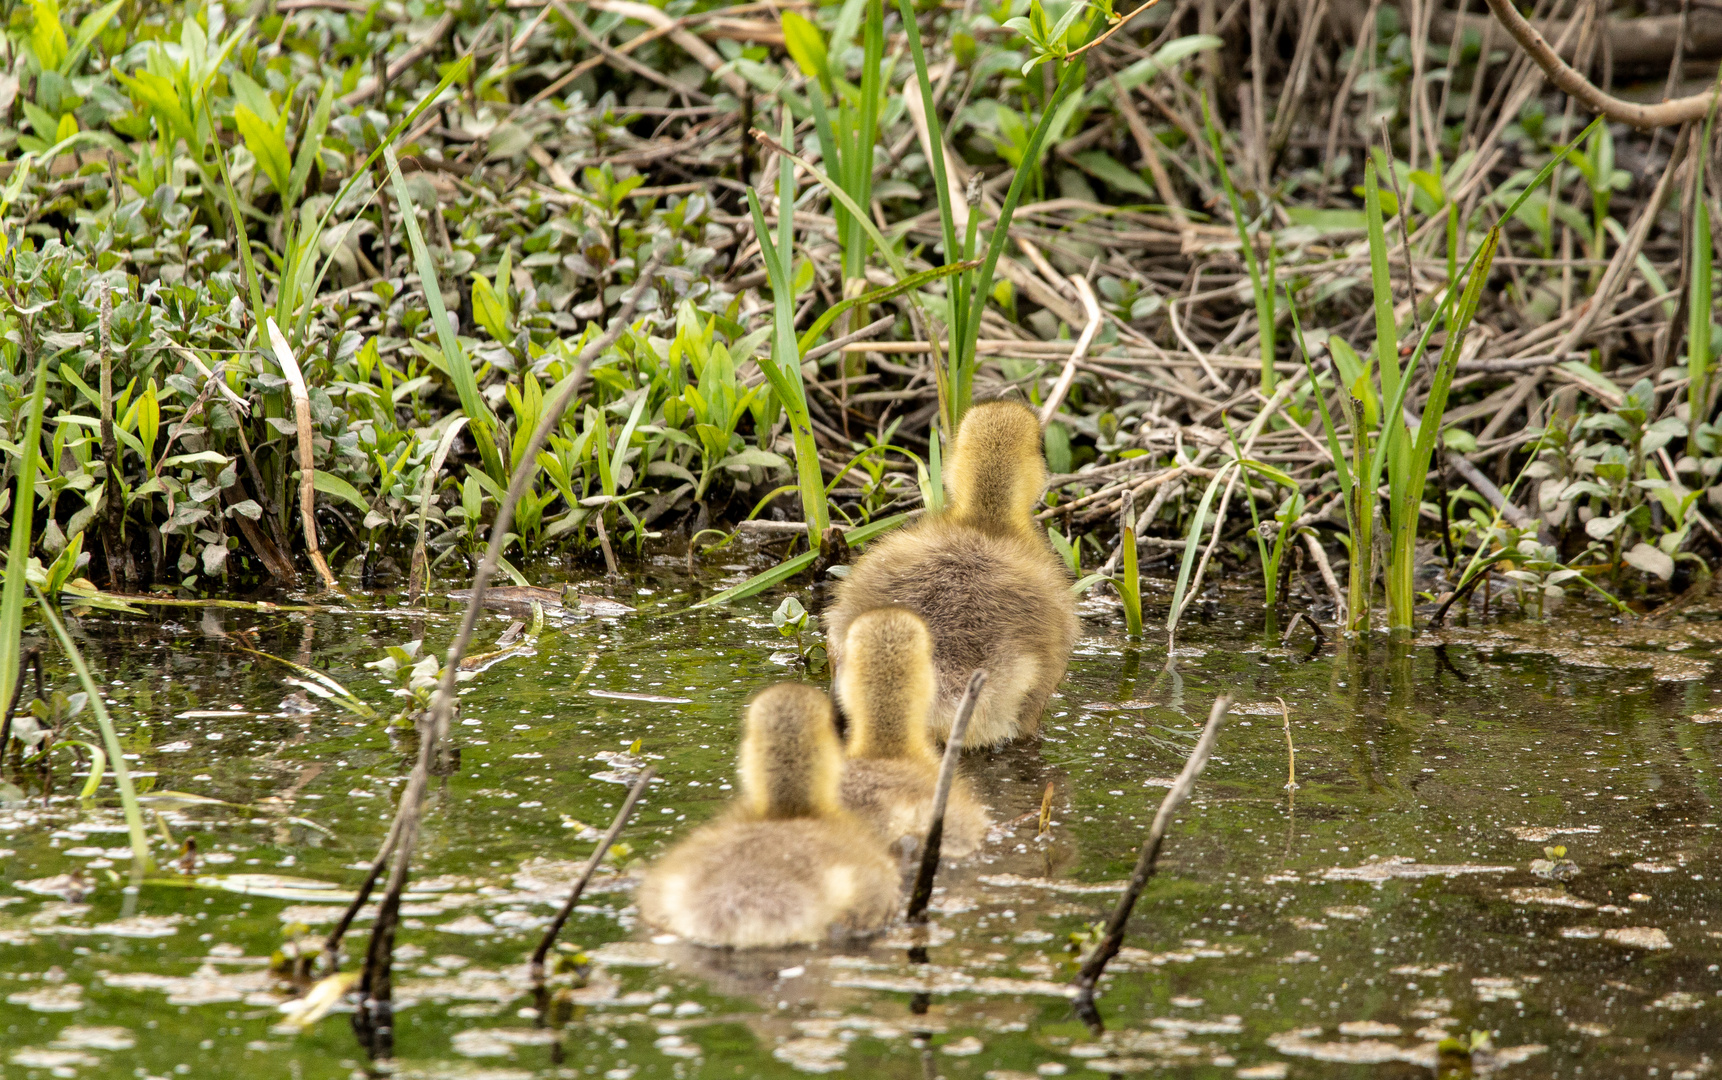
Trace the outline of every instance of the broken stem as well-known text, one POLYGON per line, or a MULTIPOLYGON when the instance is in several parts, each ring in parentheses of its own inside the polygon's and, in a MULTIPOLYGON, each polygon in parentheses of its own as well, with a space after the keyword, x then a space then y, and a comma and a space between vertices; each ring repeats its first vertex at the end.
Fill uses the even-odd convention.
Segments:
POLYGON ((625 825, 639 799, 645 792, 654 774, 654 770, 648 766, 638 777, 607 832, 603 835, 566 901, 545 932, 531 959, 531 975, 534 985, 541 985, 544 977, 544 964, 547 953, 554 943, 601 862, 625 825))
POLYGON ((924 923, 940 856, 944 815, 968 723, 987 679, 985 670, 977 670, 973 674, 958 708, 945 750, 932 802, 930 823, 923 847, 922 857, 905 919, 911 923, 924 923))
POLYGON ((1219 728, 1230 707, 1231 699, 1223 694, 1214 703, 1208 720, 1183 769, 1164 798, 1143 844, 1134 870, 1125 891, 1107 922, 1102 938, 1084 962, 1074 984, 1077 991, 1075 1006, 1079 1017, 1097 1034, 1105 1029, 1094 1003, 1095 988, 1106 966, 1121 949, 1126 924, 1138 899, 1155 872, 1161 847, 1174 815, 1193 790, 1195 782, 1211 756, 1219 728))

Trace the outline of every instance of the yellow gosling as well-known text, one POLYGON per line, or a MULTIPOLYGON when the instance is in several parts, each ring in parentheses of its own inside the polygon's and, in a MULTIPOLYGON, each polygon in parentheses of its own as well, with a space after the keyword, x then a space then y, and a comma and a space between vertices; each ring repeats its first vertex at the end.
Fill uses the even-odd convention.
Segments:
POLYGON ((862 613, 892 605, 904 606, 923 618, 932 636, 936 694, 931 729, 941 739, 947 736, 972 671, 983 667, 989 675, 964 739, 966 748, 994 746, 1035 734, 1050 696, 1062 678, 1079 628, 1069 573, 1033 518, 1047 479, 1038 417, 1023 404, 999 401, 974 406, 961 424, 947 471, 948 509, 871 544, 838 589, 836 600, 826 617, 828 655, 839 680, 848 658, 845 638, 851 625, 862 613))
MULTIPOLYGON (((895 845, 910 836, 917 844, 925 839, 941 761, 928 731, 934 698, 933 643, 924 620, 905 607, 884 607, 861 613, 849 626, 844 648, 844 661, 833 688, 850 726, 841 788, 843 805, 873 826, 888 843, 895 845)), ((973 853, 984 841, 991 821, 966 778, 954 777, 945 813, 941 854, 959 859, 973 853)))
POLYGON ((637 897, 643 921, 697 944, 733 948, 778 947, 867 934, 881 929, 896 913, 900 884, 898 865, 874 831, 840 806, 839 787, 843 761, 831 705, 824 693, 804 684, 779 684, 762 692, 747 709, 739 763, 740 796, 723 816, 695 831, 658 861, 647 874, 637 897))

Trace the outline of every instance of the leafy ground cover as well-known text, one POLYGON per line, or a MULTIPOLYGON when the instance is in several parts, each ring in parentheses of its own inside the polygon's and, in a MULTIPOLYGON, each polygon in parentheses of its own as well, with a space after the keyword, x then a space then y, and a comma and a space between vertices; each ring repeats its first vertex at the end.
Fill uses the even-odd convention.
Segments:
POLYGON ((1211 564, 1261 566, 1272 611, 1364 626, 1382 600, 1395 628, 1411 626, 1411 608, 1468 591, 1493 568, 1522 607, 1586 586, 1626 601, 1707 582, 1718 539, 1711 220, 1719 211, 1706 24, 1693 13, 1537 24, 1596 82, 1627 95, 1699 102, 1678 124, 1635 130, 1628 122, 1588 125, 1593 105, 1495 21, 1426 6, 1322 7, 1192 1, 1135 13, 1072 5, 465 5, 285 1, 256 8, 122 2, 61 7, 49 0, 13 5, 0 78, 5 423, 9 490, 17 485, 35 377, 46 379, 35 506, 12 508, 50 591, 299 583, 321 559, 363 583, 462 576, 548 394, 615 321, 618 334, 553 432, 520 505, 505 570, 525 554, 576 553, 614 567, 651 550, 721 546, 740 531, 795 546, 816 535, 936 503, 941 440, 975 397, 1015 394, 1044 410, 1052 540, 1088 584, 1114 578, 1127 595, 1137 564, 1184 555, 1172 622, 1211 564), (1680 56, 1622 45, 1685 18, 1680 56), (1141 559, 1132 558, 1123 582, 1120 514, 1128 498, 1141 559))

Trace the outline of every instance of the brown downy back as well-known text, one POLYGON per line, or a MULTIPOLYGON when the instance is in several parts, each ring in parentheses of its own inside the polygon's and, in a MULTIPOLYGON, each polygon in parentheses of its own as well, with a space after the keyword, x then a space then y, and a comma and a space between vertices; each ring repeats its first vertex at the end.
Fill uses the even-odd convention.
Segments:
POLYGON ((1048 479, 1039 420, 1028 406, 1012 401, 994 401, 973 406, 961 422, 947 474, 951 517, 960 523, 991 532, 1020 534, 1034 531, 1033 515, 1048 479))
POLYGON ((860 614, 849 627, 835 690, 850 721, 848 756, 854 758, 892 759, 937 763, 927 728, 935 693, 932 639, 925 623, 918 614, 904 607, 883 607, 860 614))
POLYGON ((748 816, 762 820, 821 817, 838 812, 842 756, 832 706, 824 693, 807 684, 785 683, 771 686, 756 697, 747 710, 739 764, 742 807, 748 816))

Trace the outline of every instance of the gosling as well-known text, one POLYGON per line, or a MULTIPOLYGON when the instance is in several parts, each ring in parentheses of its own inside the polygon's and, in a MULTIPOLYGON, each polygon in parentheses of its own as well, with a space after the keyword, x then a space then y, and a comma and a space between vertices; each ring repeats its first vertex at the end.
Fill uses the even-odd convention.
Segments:
MULTIPOLYGON (((925 621, 905 607, 884 607, 862 613, 849 626, 844 648, 845 660, 833 688, 849 724, 847 754, 840 790, 844 806, 874 827, 889 845, 900 845, 907 836, 918 844, 927 834, 940 763, 928 731, 934 693, 933 646, 925 621)), ((965 778, 955 777, 948 795, 940 853, 961 859, 979 849, 991 825, 986 812, 965 778)))
POLYGON ((835 673, 847 662, 846 636, 852 623, 864 612, 891 605, 905 606, 925 619, 932 638, 937 691, 930 729, 937 738, 947 738, 972 671, 985 668, 988 676, 964 738, 965 748, 991 747, 1036 734, 1050 696, 1063 677, 1079 627, 1069 573, 1033 518, 1047 479, 1039 422, 1029 407, 1000 400, 972 407, 960 426, 947 473, 948 509, 873 543, 839 587, 827 620, 827 651, 835 673))
POLYGON ((900 885, 899 867, 877 834, 839 805, 842 754, 831 705, 824 692, 803 684, 778 684, 762 692, 747 709, 739 763, 740 797, 720 819, 699 829, 665 855, 647 874, 637 897, 643 921, 703 946, 742 948, 780 947, 869 934, 884 927, 897 910, 900 885))

